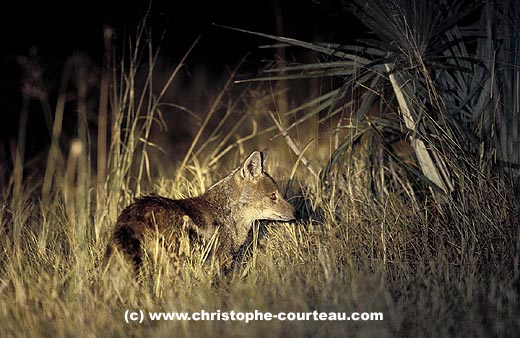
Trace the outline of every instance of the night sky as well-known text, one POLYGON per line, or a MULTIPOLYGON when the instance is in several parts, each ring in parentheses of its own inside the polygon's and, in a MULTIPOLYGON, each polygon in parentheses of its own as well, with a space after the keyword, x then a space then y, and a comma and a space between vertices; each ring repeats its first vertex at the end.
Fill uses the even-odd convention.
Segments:
MULTIPOLYGON (((339 15, 339 1, 296 0, 232 1, 201 1, 172 0, 168 1, 153 1, 151 7, 152 32, 158 37, 165 33, 161 46, 162 54, 172 60, 172 65, 181 58, 196 38, 201 34, 201 40, 187 62, 190 66, 202 65, 215 77, 226 75, 247 52, 254 51, 248 60, 249 66, 262 65, 262 59, 272 58, 273 51, 257 50, 258 46, 272 41, 217 27, 213 23, 276 35, 276 8, 278 7, 283 19, 283 31, 285 36, 310 41, 343 41, 356 35, 354 31, 359 27, 354 19, 339 15)), ((0 125, 0 141, 4 144, 15 138, 21 101, 20 87, 22 75, 16 57, 29 55, 31 49, 36 50, 48 78, 59 79, 65 60, 77 51, 87 55, 97 64, 101 64, 103 53, 103 27, 107 25, 115 29, 117 41, 134 36, 137 25, 149 8, 149 1, 101 1, 97 0, 57 2, 31 0, 14 2, 10 10, 4 12, 4 19, 0 21, 0 34, 2 41, 0 56, 1 113, 4 121, 0 125)))

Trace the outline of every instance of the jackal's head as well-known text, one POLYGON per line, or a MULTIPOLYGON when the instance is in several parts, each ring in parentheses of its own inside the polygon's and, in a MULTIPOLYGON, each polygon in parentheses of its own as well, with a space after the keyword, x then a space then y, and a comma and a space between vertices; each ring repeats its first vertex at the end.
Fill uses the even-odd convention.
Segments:
POLYGON ((252 222, 256 220, 289 221, 294 219, 294 209, 291 204, 285 200, 279 191, 274 181, 264 170, 264 166, 267 155, 266 152, 253 151, 249 156, 234 174, 234 182, 239 189, 238 203, 240 212, 245 219, 252 222))

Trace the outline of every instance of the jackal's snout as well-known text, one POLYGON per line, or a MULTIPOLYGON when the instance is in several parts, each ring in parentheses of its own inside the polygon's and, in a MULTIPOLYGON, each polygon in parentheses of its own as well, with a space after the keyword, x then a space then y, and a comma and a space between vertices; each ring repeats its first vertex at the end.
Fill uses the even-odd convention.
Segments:
POLYGON ((274 212, 276 218, 277 216, 277 219, 272 219, 274 220, 285 221, 291 221, 295 219, 295 214, 294 216, 295 211, 294 207, 287 201, 278 193, 279 197, 279 201, 277 198, 277 204, 278 204, 274 212))

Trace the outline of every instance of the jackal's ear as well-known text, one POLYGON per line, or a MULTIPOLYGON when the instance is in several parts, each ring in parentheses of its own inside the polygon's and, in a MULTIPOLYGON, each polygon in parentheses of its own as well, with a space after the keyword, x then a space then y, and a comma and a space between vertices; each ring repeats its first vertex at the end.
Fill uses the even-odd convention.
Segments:
POLYGON ((267 148, 265 148, 259 153, 261 154, 262 162, 262 169, 265 170, 266 166, 266 162, 269 153, 267 148))
POLYGON ((241 172, 242 177, 247 178, 254 178, 260 176, 263 170, 262 159, 262 154, 258 151, 253 151, 249 156, 244 162, 242 167, 241 172))

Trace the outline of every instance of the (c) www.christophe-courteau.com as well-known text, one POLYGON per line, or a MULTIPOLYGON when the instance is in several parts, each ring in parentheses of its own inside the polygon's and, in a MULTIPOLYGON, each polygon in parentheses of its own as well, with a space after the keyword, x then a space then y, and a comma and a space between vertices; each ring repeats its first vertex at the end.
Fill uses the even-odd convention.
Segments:
POLYGON ((126 310, 124 315, 126 323, 142 323, 146 320, 155 321, 239 321, 247 323, 254 321, 269 321, 273 320, 286 321, 378 321, 382 321, 384 317, 383 312, 353 312, 349 313, 343 312, 322 312, 315 310, 311 312, 281 312, 275 313, 259 311, 258 310, 246 312, 236 311, 223 311, 219 310, 210 312, 203 310, 196 312, 146 312, 142 310, 126 310))

